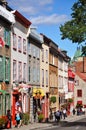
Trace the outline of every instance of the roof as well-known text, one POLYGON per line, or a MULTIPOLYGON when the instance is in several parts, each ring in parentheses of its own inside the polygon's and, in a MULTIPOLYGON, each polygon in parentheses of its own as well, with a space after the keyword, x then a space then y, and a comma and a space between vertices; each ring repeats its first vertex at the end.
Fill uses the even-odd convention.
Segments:
POLYGON ((16 16, 16 20, 26 27, 27 29, 31 24, 32 23, 21 14, 16 10, 12 11, 12 13, 16 16))
POLYGON ((82 80, 86 82, 86 74, 78 72, 75 73, 82 79, 82 80))

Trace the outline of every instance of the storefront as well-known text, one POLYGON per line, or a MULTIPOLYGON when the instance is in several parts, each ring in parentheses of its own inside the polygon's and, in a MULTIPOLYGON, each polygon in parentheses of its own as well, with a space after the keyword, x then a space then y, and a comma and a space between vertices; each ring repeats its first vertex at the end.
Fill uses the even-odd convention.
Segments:
POLYGON ((15 121, 15 115, 17 110, 22 111, 20 112, 24 113, 28 112, 29 114, 29 109, 30 105, 28 104, 30 104, 29 93, 29 88, 32 87, 24 84, 22 84, 17 87, 13 89, 12 98, 12 122, 14 126, 16 122, 15 121))
MULTIPOLYGON (((42 88, 33 88, 33 112, 34 116, 38 114, 41 112, 43 113, 45 120, 45 121, 48 120, 49 114, 49 101, 48 94, 45 94, 42 88)), ((34 118, 35 118, 36 117, 34 117, 34 118)))

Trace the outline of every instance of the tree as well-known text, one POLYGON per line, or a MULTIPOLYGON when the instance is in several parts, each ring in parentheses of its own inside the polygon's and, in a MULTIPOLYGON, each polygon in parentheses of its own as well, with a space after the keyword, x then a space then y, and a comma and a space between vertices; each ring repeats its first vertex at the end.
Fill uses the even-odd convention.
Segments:
POLYGON ((72 16, 72 20, 68 21, 63 25, 60 26, 60 30, 62 34, 61 35, 61 39, 65 39, 67 38, 73 42, 73 43, 77 43, 79 44, 85 42, 86 42, 86 0, 78 0, 77 3, 76 1, 72 7, 72 11, 73 11, 71 15, 72 16))

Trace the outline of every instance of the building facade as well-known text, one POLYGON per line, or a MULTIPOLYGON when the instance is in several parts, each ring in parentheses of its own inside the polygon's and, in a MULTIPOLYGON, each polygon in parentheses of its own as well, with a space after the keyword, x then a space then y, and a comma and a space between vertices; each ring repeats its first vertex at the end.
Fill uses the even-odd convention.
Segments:
POLYGON ((58 79, 57 81, 58 77, 58 45, 57 45, 51 40, 50 39, 49 46, 49 84, 50 98, 50 111, 54 112, 55 111, 58 109, 59 109, 59 105, 58 90, 58 79))
POLYGON ((13 14, 9 11, 11 10, 7 10, 7 3, 5 1, 1 2, 0 0, 0 116, 5 115, 6 115, 8 109, 10 109, 10 93, 11 87, 10 80, 11 82, 10 78, 10 74, 11 70, 10 68, 11 62, 11 27, 13 23, 14 25, 15 20, 13 14))
POLYGON ((38 110, 42 110, 41 105, 41 100, 44 95, 44 94, 41 89, 40 86, 40 51, 42 48, 43 39, 40 35, 39 33, 38 35, 36 28, 32 27, 30 29, 30 34, 28 38, 28 84, 32 86, 32 96, 30 98, 30 115, 32 122, 34 118, 34 122, 37 118, 36 116, 38 111, 38 110))
POLYGON ((15 116, 17 109, 19 109, 17 104, 18 104, 17 102, 21 102, 19 104, 21 109, 22 112, 24 113, 29 111, 29 105, 28 91, 29 87, 27 83, 27 73, 28 75, 27 70, 27 45, 28 41, 27 38, 29 30, 29 26, 31 25, 31 22, 28 20, 22 15, 17 11, 12 11, 12 13, 13 13, 15 17, 15 21, 16 21, 14 25, 12 26, 11 37, 11 80, 12 92, 11 103, 12 115, 13 115, 12 117, 13 125, 15 125, 15 116), (26 103, 27 101, 28 103, 26 103))

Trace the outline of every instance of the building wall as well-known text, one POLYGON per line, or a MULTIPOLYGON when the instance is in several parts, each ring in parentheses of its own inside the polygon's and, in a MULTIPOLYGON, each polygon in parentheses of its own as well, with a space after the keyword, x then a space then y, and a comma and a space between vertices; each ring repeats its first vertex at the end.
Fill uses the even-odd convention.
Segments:
POLYGON ((56 102, 52 104, 51 102, 50 107, 51 108, 53 112, 54 111, 59 108, 59 103, 58 90, 58 79, 57 81, 58 77, 58 58, 55 54, 50 52, 49 55, 49 64, 50 62, 49 67, 49 79, 50 93, 50 98, 53 96, 57 97, 56 98, 56 102))
POLYGON ((77 74, 75 77, 75 82, 76 80, 77 84, 75 84, 74 89, 74 105, 76 108, 77 102, 78 101, 82 101, 82 104, 86 106, 86 82, 81 79, 77 74), (82 97, 77 97, 77 90, 82 90, 82 97))
MULTIPOLYGON (((13 84, 13 60, 15 60, 17 64, 17 74, 16 81, 20 81, 19 80, 23 81, 23 65, 25 62, 27 67, 27 35, 28 30, 22 25, 18 22, 16 20, 16 22, 13 27, 13 30, 11 34, 11 84, 13 84), (21 62, 22 64, 22 71, 21 69, 22 73, 22 79, 18 79, 18 62, 21 62), (21 45, 22 47, 21 52, 18 51, 18 36, 22 37, 21 38, 21 45), (17 45, 15 50, 13 47, 13 34, 16 34, 16 45, 17 45), (25 39, 26 41, 26 54, 23 53, 23 39, 25 39)), ((26 74, 26 79, 27 77, 27 73, 26 74)), ((27 72, 27 70, 25 71, 27 72)), ((27 82, 27 79, 26 80, 27 82)))
POLYGON ((40 85, 42 89, 43 89, 45 93, 48 92, 49 92, 49 48, 46 44, 42 44, 42 48, 40 52, 41 57, 40 58, 40 85), (42 70, 44 70, 44 84, 42 84, 42 70), (48 85, 46 82, 46 78, 47 74, 46 76, 46 71, 48 71, 48 85), (47 49, 48 57, 46 57, 46 56, 46 51, 47 49), (43 55, 44 58, 42 58, 43 55), (42 50, 43 50, 43 51, 42 52, 42 50))

